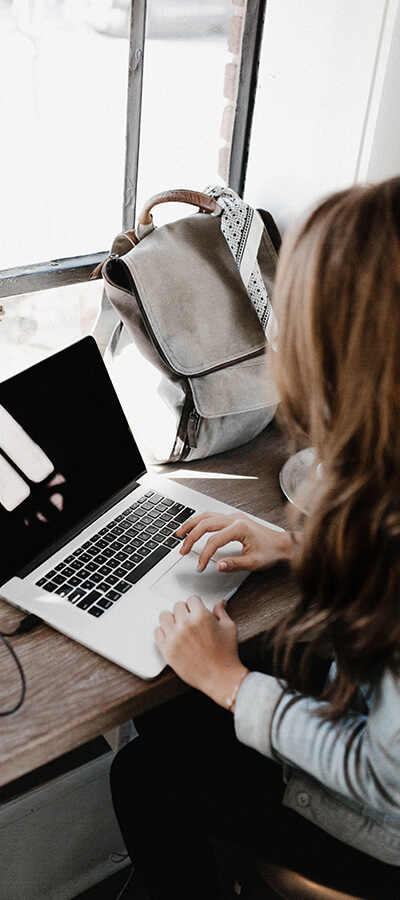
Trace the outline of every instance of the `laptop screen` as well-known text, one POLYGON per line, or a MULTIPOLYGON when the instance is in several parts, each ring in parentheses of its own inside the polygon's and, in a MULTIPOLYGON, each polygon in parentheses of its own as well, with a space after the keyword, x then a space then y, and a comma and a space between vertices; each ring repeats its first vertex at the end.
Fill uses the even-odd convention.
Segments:
POLYGON ((94 339, 87 337, 0 384, 0 584, 26 567, 72 530, 79 530, 79 524, 118 493, 126 491, 146 467, 133 438, 94 339))

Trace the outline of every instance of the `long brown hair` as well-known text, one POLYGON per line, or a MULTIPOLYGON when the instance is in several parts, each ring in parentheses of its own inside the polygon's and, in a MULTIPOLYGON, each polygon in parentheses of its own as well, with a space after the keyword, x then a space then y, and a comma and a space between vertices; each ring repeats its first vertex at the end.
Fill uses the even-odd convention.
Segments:
POLYGON ((296 663, 295 645, 306 640, 308 649, 296 674, 302 688, 309 689, 309 662, 313 652, 329 642, 337 659, 337 676, 321 696, 327 701, 326 714, 334 720, 352 706, 359 684, 377 677, 384 666, 398 672, 400 659, 400 177, 372 187, 354 187, 325 200, 309 216, 305 223, 283 241, 274 299, 279 330, 275 375, 285 415, 292 433, 305 435, 316 451, 323 478, 316 478, 310 513, 306 518, 295 564, 302 596, 277 633, 276 648, 282 674, 293 684, 296 663))

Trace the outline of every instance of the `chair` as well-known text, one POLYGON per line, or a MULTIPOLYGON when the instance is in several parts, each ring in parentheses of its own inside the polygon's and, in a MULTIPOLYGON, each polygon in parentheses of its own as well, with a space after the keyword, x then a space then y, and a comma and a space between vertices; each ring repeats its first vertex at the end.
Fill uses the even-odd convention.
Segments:
POLYGON ((260 892, 256 900, 371 900, 363 896, 351 894, 336 890, 311 880, 283 866, 256 859, 255 866, 259 881, 260 892))

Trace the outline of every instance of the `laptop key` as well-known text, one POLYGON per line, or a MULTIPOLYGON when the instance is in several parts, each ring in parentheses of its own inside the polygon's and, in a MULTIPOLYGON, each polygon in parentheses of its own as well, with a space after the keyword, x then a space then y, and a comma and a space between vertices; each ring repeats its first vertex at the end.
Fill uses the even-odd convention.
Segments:
MULTIPOLYGON (((92 591, 82 598, 76 605, 83 610, 87 610, 100 599, 101 599, 102 595, 96 590, 92 590, 92 591)), ((69 599, 73 599, 71 594, 69 599)))
POLYGON ((178 527, 179 524, 181 524, 191 517, 196 510, 188 508, 183 508, 180 513, 174 516, 174 527, 178 527))
POLYGON ((149 550, 154 550, 158 547, 160 542, 157 541, 153 539, 150 540, 148 540, 146 546, 151 549, 149 550))
POLYGON ((106 597, 103 597, 98 601, 97 606, 102 608, 103 610, 111 608, 113 604, 112 603, 111 599, 110 599, 106 597))
POLYGON ((77 588, 71 592, 68 596, 69 601, 75 603, 79 600, 82 600, 85 596, 85 591, 80 588, 77 588))
POLYGON ((181 543, 178 538, 173 537, 169 537, 164 540, 164 544, 169 548, 171 549, 175 547, 181 543))
POLYGON ((158 533, 161 538, 169 537, 173 532, 174 530, 174 524, 172 523, 168 526, 164 526, 160 529, 158 533))
POLYGON ((39 585, 39 583, 38 582, 38 586, 42 587, 45 590, 49 592, 55 592, 57 587, 52 581, 41 579, 43 583, 39 585))
MULTIPOLYGON (((126 592, 132 587, 131 583, 125 580, 122 580, 112 589, 118 591, 121 595, 126 592)), ((109 591, 108 594, 110 593, 109 591)))
POLYGON ((73 587, 66 584, 56 589, 55 592, 56 593, 62 597, 66 598, 74 589, 73 587))
POLYGON ((163 496, 156 492, 151 492, 152 502, 154 503, 158 503, 166 498, 163 497, 163 496))
POLYGON ((129 558, 129 554, 126 550, 121 550, 115 554, 115 559, 121 562, 123 562, 127 559, 129 558))
POLYGON ((63 576, 67 579, 74 575, 74 570, 72 567, 68 566, 64 566, 61 570, 63 576))
POLYGON ((107 592, 105 600, 106 599, 107 599, 112 602, 111 603, 110 605, 119 599, 122 595, 120 591, 113 589, 112 589, 107 592))
POLYGON ((126 580, 131 584, 135 584, 161 560, 170 552, 169 548, 163 545, 161 545, 148 556, 140 563, 126 576, 126 580))
POLYGON ((176 502, 175 501, 171 507, 169 507, 169 513, 174 517, 180 513, 185 508, 183 504, 176 502))
POLYGON ((109 587, 113 587, 117 584, 119 580, 117 576, 110 574, 102 583, 102 589, 107 590, 108 590, 109 587))
POLYGON ((91 580, 86 580, 82 582, 81 586, 83 590, 91 590, 94 586, 94 582, 91 580))
POLYGON ((79 556, 79 560, 81 563, 87 563, 91 561, 91 555, 86 551, 82 553, 81 552, 79 556))

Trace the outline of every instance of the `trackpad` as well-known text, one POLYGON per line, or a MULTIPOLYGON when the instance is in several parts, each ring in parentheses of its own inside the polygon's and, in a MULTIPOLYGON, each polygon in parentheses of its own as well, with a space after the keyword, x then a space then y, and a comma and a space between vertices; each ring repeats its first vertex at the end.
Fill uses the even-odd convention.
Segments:
POLYGON ((249 573, 243 572, 225 574, 218 571, 214 562, 210 561, 206 569, 201 573, 197 573, 198 553, 191 552, 177 560, 175 564, 152 585, 151 589, 166 600, 169 608, 172 608, 175 603, 180 600, 186 601, 189 596, 193 594, 199 595, 208 607, 212 608, 218 600, 230 597, 249 573))

